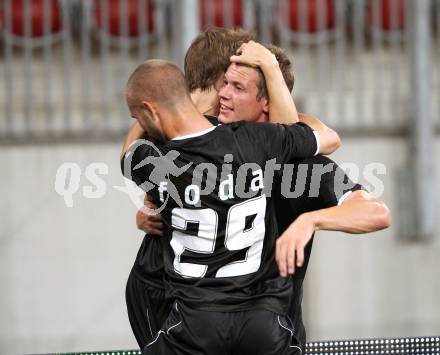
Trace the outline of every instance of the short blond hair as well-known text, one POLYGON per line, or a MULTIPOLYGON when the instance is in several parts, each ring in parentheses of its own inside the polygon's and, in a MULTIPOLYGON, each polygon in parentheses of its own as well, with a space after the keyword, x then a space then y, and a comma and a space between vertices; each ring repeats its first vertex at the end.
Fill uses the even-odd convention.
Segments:
POLYGON ((253 33, 240 30, 234 30, 222 28, 210 28, 198 35, 191 44, 185 56, 185 64, 184 62, 185 76, 190 93, 197 89, 205 90, 214 85, 219 78, 225 73, 230 63, 230 57, 235 54, 239 47, 244 43, 256 39, 253 33))

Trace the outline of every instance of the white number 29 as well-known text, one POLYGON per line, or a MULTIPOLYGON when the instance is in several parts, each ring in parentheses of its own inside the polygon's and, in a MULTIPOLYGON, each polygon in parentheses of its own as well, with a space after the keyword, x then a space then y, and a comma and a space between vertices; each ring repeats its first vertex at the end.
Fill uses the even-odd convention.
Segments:
MULTIPOLYGON (((216 277, 228 277, 244 275, 257 271, 260 267, 265 231, 265 222, 266 200, 265 194, 260 196, 232 206, 228 212, 225 234, 225 247, 229 250, 234 251, 248 248, 244 260, 231 262, 221 267, 216 273, 216 277)), ((172 218, 171 223, 174 229, 171 241, 171 245, 175 254, 174 265, 175 271, 185 277, 204 277, 208 269, 207 265, 180 262, 181 256, 185 250, 205 254, 210 254, 214 252, 218 226, 218 216, 216 211, 212 209, 196 209, 174 208, 172 212, 172 218), (188 234, 188 225, 192 222, 198 225, 197 235, 188 234)))

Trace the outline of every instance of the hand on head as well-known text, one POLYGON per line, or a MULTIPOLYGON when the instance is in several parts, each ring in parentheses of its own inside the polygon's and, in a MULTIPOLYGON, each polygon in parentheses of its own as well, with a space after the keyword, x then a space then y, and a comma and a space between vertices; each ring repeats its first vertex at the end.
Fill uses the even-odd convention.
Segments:
POLYGON ((237 51, 236 55, 230 56, 230 61, 233 63, 248 65, 254 67, 259 67, 266 64, 277 64, 277 60, 274 54, 271 53, 267 48, 260 44, 254 41, 250 41, 242 44, 237 51))

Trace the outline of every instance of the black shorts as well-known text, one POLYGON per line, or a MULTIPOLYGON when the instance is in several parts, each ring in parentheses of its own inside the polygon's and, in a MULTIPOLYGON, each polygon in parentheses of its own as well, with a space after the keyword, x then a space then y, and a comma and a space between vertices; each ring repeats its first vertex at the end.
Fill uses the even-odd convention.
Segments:
POLYGON ((140 348, 141 349, 153 340, 156 334, 161 328, 171 309, 172 303, 166 300, 163 288, 156 287, 144 281, 131 271, 126 286, 126 300, 128 315, 131 327, 140 348))
POLYGON ((303 353, 293 333, 291 323, 288 317, 282 316, 267 310, 259 309, 232 312, 202 311, 189 308, 180 303, 175 302, 170 313, 163 326, 152 341, 143 350, 143 355, 247 355, 295 355, 303 353))
POLYGON ((306 340, 306 331, 303 323, 302 314, 303 285, 303 281, 301 278, 300 280, 292 278, 293 285, 293 289, 291 301, 289 305, 287 316, 292 320, 292 329, 296 338, 299 340, 301 348, 305 348, 306 340))

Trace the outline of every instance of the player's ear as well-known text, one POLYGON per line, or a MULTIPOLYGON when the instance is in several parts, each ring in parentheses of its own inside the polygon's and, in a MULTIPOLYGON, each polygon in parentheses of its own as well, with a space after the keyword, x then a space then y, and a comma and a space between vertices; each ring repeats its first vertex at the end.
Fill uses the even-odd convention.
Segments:
POLYGON ((262 100, 263 108, 263 112, 267 114, 269 114, 269 102, 268 98, 265 97, 260 100, 262 100))
POLYGON ((154 117, 156 113, 156 108, 154 104, 148 101, 142 101, 143 108, 145 109, 154 117))

